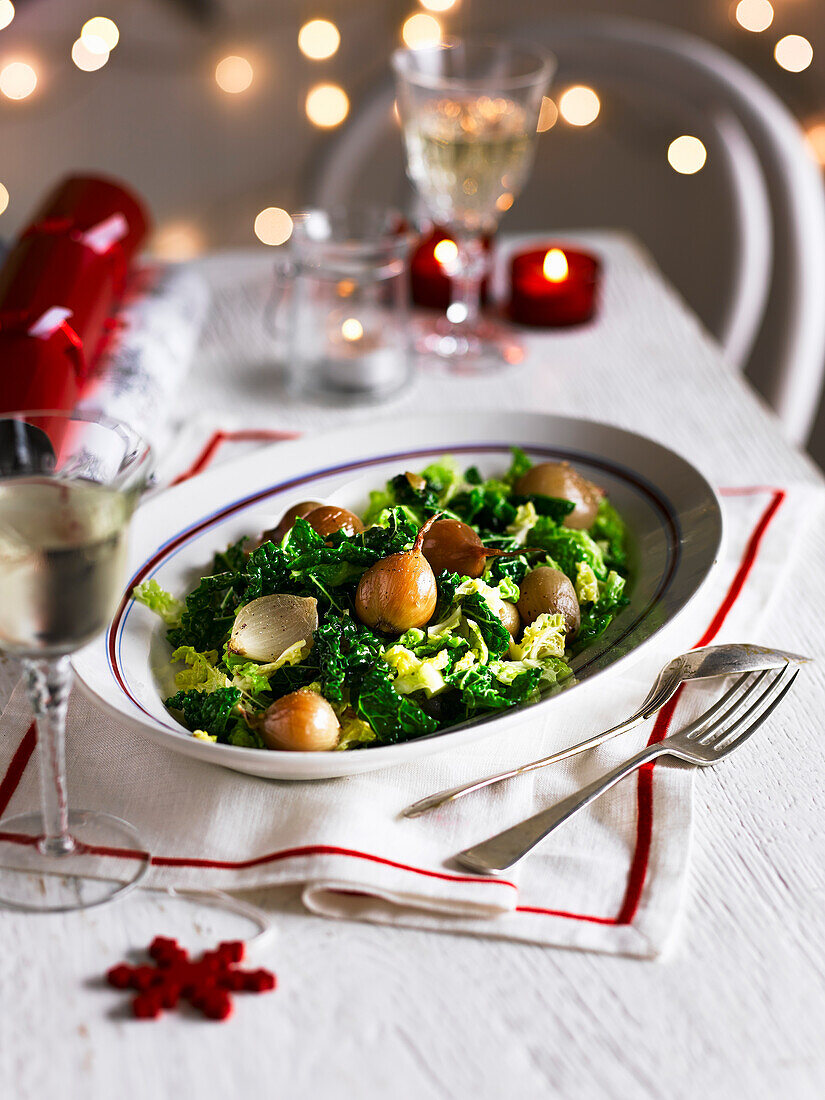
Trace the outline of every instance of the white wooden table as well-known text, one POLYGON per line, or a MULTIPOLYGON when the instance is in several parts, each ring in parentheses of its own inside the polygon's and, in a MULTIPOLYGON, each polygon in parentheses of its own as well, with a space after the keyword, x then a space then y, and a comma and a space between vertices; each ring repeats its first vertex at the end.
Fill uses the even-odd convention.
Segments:
MULTIPOLYGON (((239 932, 237 917, 140 893, 110 907, 66 916, 32 917, 0 913, 0 1097, 10 1100, 172 1097, 224 1100, 231 1097, 420 1097, 712 1098, 822 1097, 825 1093, 825 765, 821 723, 825 702, 825 663, 807 667, 770 733, 771 751, 749 752, 698 783, 693 869, 679 944, 665 961, 654 963, 362 924, 328 922, 305 913, 293 894, 254 897, 273 911, 281 935, 271 954, 281 988, 265 998, 239 998, 233 1020, 221 1026, 175 1014, 153 1024, 123 1016, 124 996, 99 984, 99 974, 164 928, 196 950, 239 932)), ((477 406, 520 407, 604 418, 646 433, 689 455, 716 484, 812 482, 819 476, 807 459, 790 448, 754 394, 723 367, 713 344, 641 254, 623 238, 592 236, 608 263, 605 301, 597 324, 559 334, 532 336, 526 365, 468 388, 459 380, 425 375, 402 399, 373 417, 455 401, 477 406)), ((198 412, 226 425, 226 383, 230 379, 236 424, 321 428, 342 414, 285 405, 268 359, 267 337, 250 329, 249 312, 265 294, 262 263, 241 257, 205 265, 221 298, 195 385, 186 389, 198 412)), ((822 658, 825 593, 825 522, 820 519, 806 541, 800 566, 775 604, 774 643, 822 658)))

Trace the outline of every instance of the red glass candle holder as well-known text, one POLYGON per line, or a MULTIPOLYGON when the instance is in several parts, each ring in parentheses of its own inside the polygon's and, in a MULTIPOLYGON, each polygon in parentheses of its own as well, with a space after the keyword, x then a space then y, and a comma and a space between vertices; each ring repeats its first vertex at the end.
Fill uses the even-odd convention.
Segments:
POLYGON ((522 325, 537 327, 559 327, 580 324, 590 320, 595 312, 597 291, 601 267, 599 260, 591 254, 566 247, 550 245, 542 248, 515 254, 512 258, 510 268, 511 295, 508 310, 511 320, 522 325))
MULTIPOLYGON (((410 260, 410 281, 412 300, 415 306, 445 311, 451 302, 451 280, 448 272, 451 259, 454 255, 454 244, 448 230, 435 226, 430 233, 425 235, 414 248, 410 260), (438 249, 446 246, 448 252, 439 260, 438 249)), ((488 301, 489 278, 482 281, 481 298, 483 306, 488 301)), ((489 253, 493 241, 489 236, 482 239, 484 250, 489 253)))

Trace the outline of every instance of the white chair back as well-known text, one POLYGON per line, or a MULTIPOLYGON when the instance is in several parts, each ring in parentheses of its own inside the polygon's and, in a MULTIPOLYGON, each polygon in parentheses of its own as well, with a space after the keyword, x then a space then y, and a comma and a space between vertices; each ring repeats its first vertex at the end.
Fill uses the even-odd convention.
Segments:
MULTIPOLYGON (((718 336, 728 363, 740 371, 745 368, 760 330, 770 296, 773 323, 780 326, 780 353, 765 394, 783 422, 787 436, 799 444, 807 440, 816 412, 825 372, 825 195, 821 175, 803 139, 798 123, 776 95, 752 72, 718 48, 695 37, 654 24, 616 17, 592 20, 545 20, 519 29, 517 38, 543 42, 559 58, 559 82, 597 80, 600 85, 655 88, 659 99, 670 100, 683 120, 691 120, 721 159, 731 194, 736 244, 732 285, 718 336), (777 285, 774 241, 780 243, 787 259, 781 285, 777 285)), ((322 153, 309 182, 314 202, 324 207, 353 201, 362 167, 396 125, 392 112, 395 91, 388 77, 322 153)))

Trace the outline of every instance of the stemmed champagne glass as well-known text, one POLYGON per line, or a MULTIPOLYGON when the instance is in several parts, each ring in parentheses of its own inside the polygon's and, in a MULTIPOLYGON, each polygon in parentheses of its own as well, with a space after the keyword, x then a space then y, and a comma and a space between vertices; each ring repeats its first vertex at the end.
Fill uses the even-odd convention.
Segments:
MULTIPOLYGON (((65 766, 65 726, 72 675, 69 655, 101 634, 112 616, 125 579, 126 535, 130 516, 149 471, 149 448, 128 426, 101 416, 50 412, 13 413, 0 419, 0 654, 22 659, 24 678, 37 723, 41 812, 20 814, 0 821, 0 905, 31 911, 67 911, 99 904, 135 886, 149 867, 150 858, 133 827, 118 818, 98 811, 68 811, 65 766)), ((93 767, 95 728, 84 730, 84 752, 93 767)))
POLYGON ((477 370, 514 361, 514 339, 506 327, 480 317, 480 290, 488 266, 482 236, 494 232, 502 212, 508 209, 524 185, 531 166, 542 98, 556 65, 553 57, 539 50, 496 41, 448 39, 438 45, 396 51, 393 56, 399 114, 404 136, 408 174, 433 219, 448 229, 457 247, 454 261, 444 265, 452 283, 453 298, 447 313, 423 339, 422 350, 443 358, 458 368, 477 370))

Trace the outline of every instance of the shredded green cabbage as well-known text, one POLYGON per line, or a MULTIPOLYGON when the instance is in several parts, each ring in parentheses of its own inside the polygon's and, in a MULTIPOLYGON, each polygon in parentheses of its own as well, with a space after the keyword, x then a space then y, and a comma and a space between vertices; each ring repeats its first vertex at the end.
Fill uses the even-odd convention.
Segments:
POLYGON ((179 626, 184 604, 162 588, 156 579, 152 578, 135 587, 132 593, 132 597, 160 616, 166 625, 170 627, 175 627, 179 626))
POLYGON ((525 628, 520 641, 510 640, 509 655, 515 661, 533 660, 539 661, 547 657, 563 658, 565 651, 565 642, 566 630, 564 618, 561 614, 550 614, 546 613, 541 615, 530 625, 525 628))
POLYGON ((229 686, 229 680, 225 673, 216 667, 219 656, 217 651, 198 652, 192 646, 181 646, 174 650, 171 656, 172 663, 183 661, 188 667, 175 673, 175 684, 179 691, 195 690, 209 692, 229 686))
POLYGON ((580 605, 590 602, 594 602, 599 598, 600 590, 599 583, 590 565, 584 561, 579 561, 577 565, 577 574, 575 582, 575 589, 577 598, 580 605))

